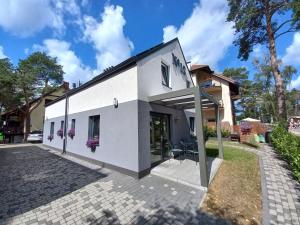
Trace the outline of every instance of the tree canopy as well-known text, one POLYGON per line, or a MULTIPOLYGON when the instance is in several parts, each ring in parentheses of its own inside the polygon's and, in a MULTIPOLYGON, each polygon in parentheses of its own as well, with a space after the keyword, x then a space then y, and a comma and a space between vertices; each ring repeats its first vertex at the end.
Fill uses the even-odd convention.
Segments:
POLYGON ((276 107, 277 113, 281 120, 286 121, 287 117, 286 107, 285 82, 279 67, 279 62, 276 49, 276 40, 283 35, 290 32, 294 32, 300 29, 300 5, 299 0, 228 0, 228 4, 230 9, 227 19, 229 21, 234 22, 234 26, 236 33, 236 38, 234 42, 235 45, 239 46, 239 52, 238 56, 240 59, 247 60, 255 45, 259 44, 262 45, 266 45, 269 51, 270 62, 270 66, 275 83, 276 101, 277 106, 276 107))

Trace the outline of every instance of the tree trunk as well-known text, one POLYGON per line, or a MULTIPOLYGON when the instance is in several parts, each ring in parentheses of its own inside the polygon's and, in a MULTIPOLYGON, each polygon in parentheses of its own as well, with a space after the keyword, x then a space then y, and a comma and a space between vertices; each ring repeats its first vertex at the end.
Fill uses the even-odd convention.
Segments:
POLYGON ((275 82, 276 96, 276 102, 277 102, 276 106, 279 119, 279 120, 283 120, 286 121, 287 117, 286 109, 285 94, 284 85, 281 73, 280 72, 278 63, 276 50, 274 33, 272 27, 272 20, 269 3, 269 0, 265 0, 265 12, 267 28, 268 39, 269 43, 270 61, 273 74, 275 82))
POLYGON ((30 132, 30 126, 31 122, 29 109, 26 109, 26 111, 24 115, 25 116, 24 120, 25 118, 25 127, 24 138, 24 142, 27 142, 27 139, 30 132))

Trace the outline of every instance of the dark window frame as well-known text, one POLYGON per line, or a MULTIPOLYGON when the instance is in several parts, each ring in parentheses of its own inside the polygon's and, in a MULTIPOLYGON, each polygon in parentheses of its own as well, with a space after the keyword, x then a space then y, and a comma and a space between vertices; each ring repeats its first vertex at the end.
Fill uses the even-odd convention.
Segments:
POLYGON ((72 119, 71 122, 71 129, 74 129, 75 131, 76 123, 76 119, 72 119))
POLYGON ((190 129, 193 133, 195 130, 195 117, 189 117, 190 129))
POLYGON ((188 80, 186 80, 186 88, 190 88, 191 86, 191 82, 188 80))
POLYGON ((166 63, 162 62, 161 63, 161 69, 162 83, 163 85, 169 88, 171 88, 170 81, 170 69, 168 65, 166 63), (167 77, 165 77, 163 70, 164 67, 167 74, 167 77))
POLYGON ((88 138, 91 139, 95 139, 97 135, 99 140, 100 138, 100 115, 92 115, 94 116, 89 116, 88 121, 88 138))
POLYGON ((54 135, 55 122, 51 122, 50 125, 50 135, 54 135))
POLYGON ((64 120, 61 120, 60 127, 60 129, 64 130, 64 120))

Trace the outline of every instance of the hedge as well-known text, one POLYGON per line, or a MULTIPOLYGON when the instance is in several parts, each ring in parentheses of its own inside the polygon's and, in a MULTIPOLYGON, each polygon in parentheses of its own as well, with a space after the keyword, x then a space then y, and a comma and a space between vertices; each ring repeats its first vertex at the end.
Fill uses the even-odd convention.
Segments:
MULTIPOLYGON (((205 134, 209 137, 217 137, 217 133, 216 129, 210 127, 204 126, 204 130, 205 134)), ((224 138, 226 138, 230 136, 231 132, 229 130, 225 129, 222 128, 221 131, 221 136, 224 138)))
POLYGON ((296 178, 300 181, 300 138, 288 132, 283 126, 279 125, 277 125, 273 130, 271 135, 271 139, 274 149, 289 163, 296 178))

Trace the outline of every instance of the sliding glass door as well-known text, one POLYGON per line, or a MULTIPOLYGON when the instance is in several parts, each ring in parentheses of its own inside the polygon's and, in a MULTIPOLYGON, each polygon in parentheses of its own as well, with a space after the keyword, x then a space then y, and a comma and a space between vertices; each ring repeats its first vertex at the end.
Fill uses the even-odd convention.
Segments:
POLYGON ((166 114, 155 113, 151 113, 150 130, 151 158, 151 162, 153 166, 153 164, 157 164, 163 160, 168 157, 168 144, 170 136, 170 116, 166 114))

